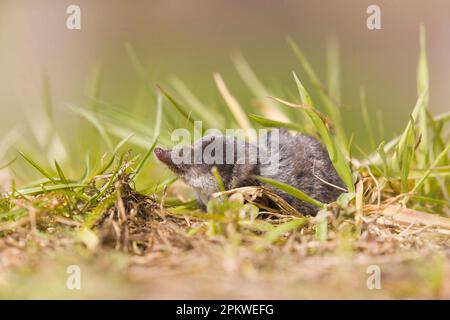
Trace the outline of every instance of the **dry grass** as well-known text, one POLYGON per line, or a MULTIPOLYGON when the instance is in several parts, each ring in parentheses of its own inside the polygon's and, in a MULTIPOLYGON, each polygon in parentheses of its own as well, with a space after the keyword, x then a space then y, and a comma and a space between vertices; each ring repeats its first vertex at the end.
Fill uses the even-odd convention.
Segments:
MULTIPOLYGON (((361 195, 368 204, 371 197, 375 202, 358 208, 356 200, 345 209, 335 204, 330 209, 326 224, 326 238, 320 240, 321 220, 317 218, 304 218, 292 208, 280 198, 262 188, 249 187, 226 191, 227 198, 219 202, 239 202, 240 197, 260 208, 258 217, 243 214, 243 205, 227 207, 222 214, 199 213, 176 206, 164 206, 164 197, 146 196, 134 191, 126 175, 121 175, 106 194, 117 198, 99 214, 93 225, 92 231, 69 219, 56 218, 52 213, 65 203, 59 194, 38 195, 15 201, 19 207, 35 202, 47 204, 43 211, 35 211, 33 219, 28 215, 11 225, 2 226, 10 229, 0 240, 0 284, 12 293, 2 297, 53 297, 39 280, 52 268, 59 271, 49 279, 51 286, 57 287, 58 297, 159 298, 401 298, 450 298, 449 257, 450 250, 449 219, 399 207, 400 199, 383 198, 378 206, 377 198, 367 191, 361 195), (67 276, 62 270, 70 264, 81 265, 89 281, 99 284, 94 288, 90 285, 75 293, 63 288, 67 276), (366 285, 367 278, 366 267, 373 264, 379 265, 382 271, 382 290, 369 290, 366 285), (294 227, 276 231, 292 221, 302 221, 294 227), (121 261, 119 269, 116 258, 121 261)), ((368 176, 362 186, 373 184, 368 176)))

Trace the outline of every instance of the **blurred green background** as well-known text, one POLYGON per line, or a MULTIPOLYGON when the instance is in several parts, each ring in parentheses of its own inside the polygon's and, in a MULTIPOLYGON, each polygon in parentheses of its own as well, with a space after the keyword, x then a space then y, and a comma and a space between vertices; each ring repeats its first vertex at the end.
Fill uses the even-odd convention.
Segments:
MULTIPOLYGON (((360 85, 365 87, 370 115, 376 129, 378 116, 385 127, 378 142, 402 131, 417 98, 416 71, 419 49, 419 27, 421 22, 427 27, 427 45, 430 70, 430 109, 434 115, 448 110, 448 85, 450 81, 450 18, 450 2, 443 0, 424 1, 408 0, 384 1, 348 0, 332 1, 304 1, 300 0, 266 1, 259 0, 233 1, 200 0, 194 1, 169 0, 135 1, 103 0, 51 1, 0 0, 0 133, 6 141, 12 135, 27 135, 31 138, 20 145, 34 145, 45 134, 40 123, 45 122, 46 101, 44 92, 49 89, 54 114, 50 117, 60 132, 63 144, 78 145, 76 151, 84 154, 90 143, 80 132, 85 129, 80 120, 67 108, 67 103, 85 106, 90 104, 94 93, 100 100, 134 113, 137 106, 149 106, 142 115, 154 113, 155 104, 133 67, 125 48, 126 43, 132 44, 145 69, 149 80, 167 86, 169 77, 176 75, 207 105, 217 105, 221 99, 212 78, 213 72, 220 72, 232 92, 243 105, 252 103, 252 95, 239 77, 229 57, 235 52, 242 53, 262 82, 275 93, 282 92, 286 95, 295 91, 292 70, 302 77, 303 73, 286 41, 286 36, 291 36, 300 46, 321 78, 326 83, 327 44, 333 39, 338 40, 340 55, 341 85, 345 127, 348 134, 355 133, 355 142, 366 147, 366 131, 362 124, 359 103, 360 85), (66 29, 66 7, 74 3, 81 7, 82 29, 78 31, 66 29), (381 6, 382 29, 371 31, 366 28, 367 8, 371 3, 381 6), (94 87, 95 79, 100 79, 100 86, 94 87)), ((54 154, 53 158, 66 158, 74 155, 54 154)))

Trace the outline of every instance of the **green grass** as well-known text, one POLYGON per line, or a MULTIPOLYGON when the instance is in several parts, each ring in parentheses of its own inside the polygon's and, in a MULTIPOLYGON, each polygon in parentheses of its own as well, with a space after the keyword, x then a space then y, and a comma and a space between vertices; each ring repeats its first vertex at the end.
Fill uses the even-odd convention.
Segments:
MULTIPOLYGON (((42 188, 73 183, 84 183, 95 176, 104 174, 118 158, 123 158, 123 148, 135 148, 139 151, 148 148, 141 161, 130 165, 134 170, 132 178, 138 178, 146 168, 153 149, 157 143, 167 146, 172 144, 168 135, 170 128, 183 127, 190 128, 195 120, 201 120, 207 128, 252 127, 251 120, 256 126, 273 127, 283 126, 295 131, 306 132, 321 138, 337 171, 345 183, 349 193, 355 194, 355 178, 364 176, 369 169, 375 174, 375 178, 382 180, 382 187, 389 191, 390 195, 408 194, 448 201, 447 178, 449 171, 448 147, 444 129, 448 123, 448 116, 431 116, 428 111, 429 82, 425 43, 425 31, 422 27, 420 37, 420 53, 417 73, 418 99, 403 133, 391 142, 376 141, 367 111, 365 92, 361 91, 362 120, 367 130, 367 140, 373 149, 366 158, 350 159, 351 155, 355 154, 354 148, 361 150, 358 146, 352 146, 346 138, 352 134, 343 128, 340 105, 338 53, 336 44, 329 46, 328 63, 330 77, 328 89, 321 81, 295 41, 289 37, 288 42, 298 60, 306 78, 313 86, 309 89, 320 99, 314 104, 310 95, 295 72, 294 78, 299 94, 298 102, 287 102, 291 97, 277 97, 269 100, 271 92, 256 75, 242 55, 233 55, 233 62, 240 77, 261 104, 260 113, 252 108, 244 108, 232 95, 221 76, 216 74, 215 79, 228 110, 221 114, 216 110, 208 108, 198 100, 181 80, 172 77, 174 89, 167 90, 162 86, 154 87, 145 75, 145 69, 136 52, 130 44, 125 45, 132 65, 147 88, 148 94, 154 98, 156 111, 152 112, 153 119, 143 119, 104 102, 95 102, 95 108, 70 105, 71 110, 86 120, 86 126, 93 126, 97 133, 84 138, 99 146, 97 150, 91 150, 89 159, 99 158, 106 150, 110 155, 94 164, 87 160, 85 170, 93 174, 85 174, 82 180, 68 179, 60 166, 64 159, 48 159, 54 162, 54 169, 45 161, 38 161, 26 154, 38 154, 34 147, 19 152, 24 160, 48 180, 41 184, 42 188), (289 118, 290 110, 282 105, 294 108, 299 117, 304 117, 302 123, 289 118), (286 121, 269 118, 270 110, 276 111, 276 115, 286 121), (425 172, 417 178, 411 178, 411 170, 425 172), (165 116, 161 115, 163 106, 167 101, 165 116), (164 103, 158 91, 167 99, 164 103), (174 110, 179 114, 173 117, 174 110), (101 139, 95 143, 93 139, 101 139)), ((47 76, 44 76, 44 95, 49 131, 55 131, 51 92, 47 76)), ((432 203, 409 199, 408 203, 411 208, 429 206, 428 211, 439 214, 444 213, 443 208, 432 203)), ((15 172, 22 170, 29 174, 22 161, 9 160, 3 167, 13 167, 15 172)), ((101 85, 101 77, 97 73, 91 91, 98 92, 101 85)), ((62 147, 70 151, 70 140, 62 147)), ((73 173, 75 169, 71 168, 67 171, 73 173)), ((10 152, 14 160, 14 152, 10 152)))

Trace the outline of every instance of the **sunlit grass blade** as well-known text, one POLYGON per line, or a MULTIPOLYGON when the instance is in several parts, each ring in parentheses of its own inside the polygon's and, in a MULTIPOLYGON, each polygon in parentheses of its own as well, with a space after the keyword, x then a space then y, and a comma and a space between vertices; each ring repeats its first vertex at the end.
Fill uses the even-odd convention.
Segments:
POLYGON ((339 44, 337 38, 333 37, 327 39, 327 52, 326 50, 327 56, 327 79, 329 94, 332 100, 336 101, 336 105, 340 105, 341 101, 340 75, 340 67, 339 44))
POLYGON ((102 214, 116 202, 116 196, 117 195, 113 194, 93 209, 91 211, 87 216, 84 223, 83 222, 83 227, 90 228, 92 228, 97 220, 101 217, 102 214))
MULTIPOLYGON (((163 181, 155 185, 153 185, 142 190, 140 190, 141 193, 146 194, 153 194, 158 193, 164 190, 165 187, 171 185, 180 178, 176 176, 165 179, 164 181, 163 181)), ((165 204, 166 206, 167 204, 167 198, 165 204)))
POLYGON ((303 105, 297 105, 278 99, 277 100, 291 107, 303 109, 309 117, 322 138, 330 156, 330 158, 337 172, 345 184, 349 192, 355 192, 351 169, 344 155, 329 131, 326 125, 326 121, 320 113, 310 105, 311 101, 308 93, 294 73, 294 76, 303 105))
POLYGON ((285 234, 290 231, 294 230, 301 227, 309 222, 309 217, 303 217, 301 218, 296 218, 290 221, 281 224, 266 232, 264 236, 256 245, 256 249, 259 250, 263 249, 281 238, 285 234))
POLYGON ((226 191, 223 181, 217 168, 217 167, 214 166, 212 169, 212 173, 217 183, 219 191, 222 192, 226 191))
MULTIPOLYGON (((425 91, 419 97, 414 108, 407 125, 401 136, 399 141, 397 145, 392 159, 393 165, 393 169, 398 172, 401 171, 402 166, 401 166, 403 159, 406 155, 404 153, 407 149, 411 147, 411 145, 415 143, 411 141, 411 134, 414 130, 414 124, 418 116, 424 100, 427 94, 427 91, 425 91)), ((403 170, 407 169, 403 167, 403 170)))
POLYGON ((96 110, 96 114, 102 122, 113 123, 122 127, 127 128, 134 132, 139 133, 146 135, 150 135, 152 127, 140 117, 136 116, 125 110, 126 108, 119 106, 114 106, 110 104, 103 101, 98 101, 96 102, 103 107, 96 110))
MULTIPOLYGON (((67 189, 72 189, 85 187, 87 186, 86 184, 78 183, 70 183, 66 184, 61 184, 46 186, 33 187, 31 188, 18 189, 17 192, 23 195, 33 195, 50 192, 53 191, 57 191, 67 189)), ((11 191, 8 195, 12 195, 15 191, 11 191)))
POLYGON ((98 200, 100 198, 106 193, 108 189, 110 189, 113 184, 116 180, 118 174, 123 164, 124 160, 124 153, 122 153, 114 170, 110 176, 108 180, 98 192, 91 197, 89 199, 85 206, 86 207, 93 203, 93 202, 98 200))
MULTIPOLYGON (((402 137, 403 133, 395 137, 388 141, 384 146, 384 151, 386 154, 392 150, 397 146, 399 142, 402 137)), ((450 120, 450 112, 446 112, 433 117, 432 116, 432 121, 437 125, 441 125, 446 122, 450 120)), ((367 157, 368 158, 363 160, 363 164, 372 163, 376 164, 380 163, 381 159, 378 153, 374 152, 367 157)), ((413 112, 413 116, 416 116, 418 112, 417 106, 421 104, 421 97, 419 97, 413 112)), ((435 141, 441 138, 439 134, 435 137, 435 141)))
POLYGON ((89 106, 91 110, 96 110, 97 108, 97 102, 100 98, 101 86, 103 75, 103 65, 100 61, 100 63, 97 63, 93 69, 92 74, 92 79, 88 88, 87 87, 87 92, 88 96, 91 100, 91 102, 89 106))
POLYGON ((158 86, 159 89, 164 95, 171 103, 180 114, 189 122, 193 124, 198 120, 194 118, 191 113, 189 113, 185 110, 186 108, 181 105, 177 100, 164 89, 160 86, 158 86))
MULTIPOLYGON (((433 133, 432 146, 432 150, 431 154, 435 157, 446 147, 446 143, 444 142, 443 137, 442 131, 444 127, 444 123, 437 122, 432 116, 428 110, 427 111, 427 116, 430 129, 433 133)), ((449 159, 445 156, 442 160, 442 165, 446 165, 448 164, 447 160, 449 159)))
POLYGON ((319 113, 316 112, 316 110, 309 106, 304 106, 292 104, 288 102, 275 98, 279 101, 285 103, 290 106, 299 108, 305 111, 310 118, 323 140, 329 154, 334 167, 343 181, 346 185, 349 192, 354 192, 354 187, 352 175, 349 165, 342 152, 335 142, 327 128, 323 118, 321 118, 319 113))
POLYGON ((292 38, 288 37, 287 40, 296 57, 314 86, 319 97, 321 101, 324 106, 326 111, 331 118, 336 128, 337 135, 340 142, 344 145, 347 140, 343 129, 341 116, 338 103, 332 100, 328 92, 326 91, 324 86, 303 53, 292 38))
POLYGON ((160 133, 162 114, 163 109, 162 108, 162 98, 160 94, 158 92, 157 101, 157 105, 156 103, 157 109, 156 122, 154 135, 154 139, 150 147, 147 151, 143 158, 138 165, 133 175, 132 174, 132 179, 136 179, 139 176, 148 160, 152 154, 158 140, 160 133))
POLYGON ((160 92, 157 93, 156 106, 156 116, 154 130, 153 134, 155 138, 156 137, 159 136, 161 132, 161 125, 163 113, 163 105, 162 96, 160 92))
POLYGON ((17 160, 17 157, 16 157, 11 160, 2 165, 0 165, 0 170, 2 170, 9 167, 10 166, 17 160))
POLYGON ((19 151, 19 154, 32 166, 43 175, 46 177, 55 184, 57 183, 57 182, 52 175, 43 168, 38 164, 31 158, 23 153, 19 151))
POLYGON ((437 205, 442 205, 450 207, 450 201, 445 200, 441 199, 432 198, 424 196, 414 195, 410 195, 409 198, 413 198, 419 200, 430 203, 439 204, 437 205))
MULTIPOLYGON (((427 180, 430 175, 435 168, 443 158, 447 156, 450 149, 450 145, 447 145, 447 146, 436 158, 433 163, 429 166, 427 170, 415 185, 413 189, 412 188, 411 193, 414 193, 418 191, 427 180)), ((404 202, 405 204, 408 202, 408 198, 405 198, 404 202)))
POLYGON ((214 79, 219 91, 236 121, 240 126, 241 128, 246 129, 251 129, 252 127, 248 118, 245 112, 242 107, 239 103, 234 96, 232 96, 224 82, 220 74, 216 73, 214 75, 214 79))
POLYGON ((419 147, 418 161, 419 167, 424 167, 428 164, 429 150, 428 126, 427 123, 427 112, 429 100, 429 75, 426 52, 426 36, 425 27, 421 24, 420 31, 420 53, 418 65, 417 70, 417 84, 418 96, 424 96, 423 100, 421 104, 418 119, 421 137, 421 143, 419 147))
POLYGON ((69 108, 74 112, 78 114, 84 118, 94 126, 97 130, 107 145, 108 149, 111 150, 113 149, 113 145, 111 140, 108 135, 103 125, 92 112, 82 108, 75 105, 69 105, 69 108))
POLYGON ((126 51, 134 69, 142 81, 143 81, 147 83, 148 81, 147 75, 145 69, 143 65, 139 59, 134 48, 131 44, 132 43, 126 43, 125 46, 126 51))
POLYGON ((379 155, 382 160, 384 168, 384 174, 387 178, 388 177, 391 175, 390 165, 388 162, 387 156, 385 152, 384 146, 384 142, 385 141, 381 142, 377 149, 377 151, 379 155))
POLYGON ((50 81, 47 70, 45 71, 42 76, 43 80, 43 94, 42 92, 43 103, 45 110, 47 118, 48 119, 51 126, 55 125, 54 124, 54 115, 53 117, 54 109, 52 96, 51 94, 50 81))
POLYGON ((301 131, 302 127, 296 124, 287 122, 283 122, 270 119, 262 117, 262 116, 251 114, 247 116, 252 120, 260 124, 265 127, 284 127, 297 131, 301 131))
POLYGON ((0 215, 0 220, 15 220, 23 216, 28 213, 28 210, 24 208, 18 208, 5 212, 1 212, 0 215))
POLYGON ((360 92, 360 103, 365 129, 366 127, 367 134, 369 141, 371 149, 372 150, 376 149, 376 145, 371 122, 369 118, 369 114, 368 114, 366 98, 365 91, 363 87, 361 87, 360 92))
POLYGON ((245 84, 250 90, 256 98, 258 98, 261 102, 262 111, 266 117, 269 117, 275 120, 288 123, 289 119, 283 111, 279 109, 279 105, 276 104, 272 101, 266 98, 272 95, 269 91, 258 78, 251 68, 248 63, 241 54, 236 53, 232 55, 232 60, 235 67, 238 73, 245 84))
POLYGON ((83 164, 84 162, 84 168, 80 179, 78 180, 84 182, 88 178, 91 171, 90 160, 90 154, 91 153, 87 152, 84 158, 83 164))
POLYGON ((328 234, 328 215, 326 210, 321 210, 321 212, 320 210, 315 218, 314 216, 314 220, 316 224, 316 229, 315 236, 317 240, 323 242, 327 240, 328 234))
POLYGON ((59 177, 62 183, 67 184, 68 182, 68 181, 65 175, 58 162, 57 161, 57 160, 54 161, 55 167, 56 169, 59 177))
POLYGON ((399 161, 399 166, 401 181, 401 187, 402 193, 408 192, 408 180, 409 172, 411 164, 414 154, 416 141, 415 142, 414 120, 411 115, 409 123, 405 132, 405 139, 400 141, 399 145, 397 149, 397 153, 399 161))
POLYGON ((300 200, 305 201, 323 209, 327 207, 325 204, 319 201, 312 198, 302 191, 294 187, 279 181, 270 178, 258 176, 255 176, 255 178, 262 182, 277 188, 291 195, 300 200))
POLYGON ((171 77, 171 84, 180 95, 192 109, 196 115, 204 120, 206 125, 212 128, 224 128, 224 120, 222 116, 216 112, 212 111, 195 97, 193 93, 189 89, 181 80, 175 77, 171 77))
POLYGON ((108 160, 94 175, 95 176, 101 175, 107 171, 114 161, 115 158, 122 147, 132 138, 133 134, 130 134, 130 135, 126 137, 117 144, 108 160))
MULTIPOLYGON (((151 137, 156 128, 150 124, 149 124, 147 119, 142 117, 135 117, 117 107, 108 104, 104 102, 100 102, 103 107, 97 110, 96 114, 104 125, 106 131, 110 134, 120 139, 124 139, 132 135, 133 135, 129 140, 130 143, 145 149, 148 147, 148 137, 151 137)), ((171 140, 161 136, 158 141, 166 146, 171 146, 171 140)), ((154 123, 158 123, 157 119, 155 119, 154 123)))
POLYGON ((156 136, 150 146, 143 158, 138 165, 135 172, 132 176, 132 178, 136 178, 139 176, 148 160, 152 154, 158 140, 158 137, 156 136))

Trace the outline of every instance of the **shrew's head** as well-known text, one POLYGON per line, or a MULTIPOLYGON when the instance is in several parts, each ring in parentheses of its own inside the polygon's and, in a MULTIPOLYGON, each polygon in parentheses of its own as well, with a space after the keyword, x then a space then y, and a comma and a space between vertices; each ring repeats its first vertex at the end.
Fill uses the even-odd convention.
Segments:
POLYGON ((232 176, 237 157, 238 145, 243 144, 238 138, 221 135, 208 135, 198 140, 194 144, 175 148, 170 150, 165 150, 161 148, 155 148, 154 153, 157 159, 163 163, 173 172, 189 185, 198 191, 205 194, 210 194, 218 191, 218 187, 217 182, 212 172, 213 167, 216 167, 224 185, 228 186, 232 176))

